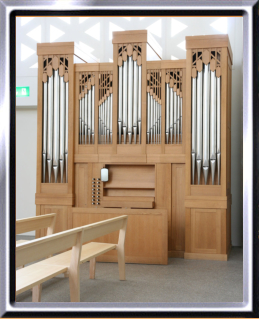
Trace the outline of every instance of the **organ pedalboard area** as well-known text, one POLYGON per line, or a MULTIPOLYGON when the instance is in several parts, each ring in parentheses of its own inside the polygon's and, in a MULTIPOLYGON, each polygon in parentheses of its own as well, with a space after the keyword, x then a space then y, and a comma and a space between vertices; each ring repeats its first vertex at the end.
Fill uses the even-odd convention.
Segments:
MULTIPOLYGON (((37 215, 56 213, 60 222, 56 225, 56 232, 122 215, 128 215, 127 238, 125 245, 126 262, 166 264, 169 257, 173 257, 227 260, 231 245, 231 70, 233 56, 228 35, 194 36, 186 37, 186 59, 174 60, 162 60, 162 49, 147 30, 112 32, 113 62, 98 62, 83 52, 81 48, 72 42, 56 43, 41 43, 37 45, 38 63, 38 84, 37 179, 35 200, 37 215)), ((97 259, 103 261, 116 261, 112 251, 97 259)), ((112 234, 103 238, 112 244, 115 240, 112 234)))

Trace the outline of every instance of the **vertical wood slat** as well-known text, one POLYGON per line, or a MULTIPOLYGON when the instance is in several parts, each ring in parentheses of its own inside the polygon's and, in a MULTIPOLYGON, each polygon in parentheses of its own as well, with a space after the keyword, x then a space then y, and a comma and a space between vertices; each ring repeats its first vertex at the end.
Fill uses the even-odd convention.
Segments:
POLYGON ((162 69, 161 89, 161 153, 164 154, 165 152, 165 115, 165 103, 166 105, 165 96, 165 76, 166 72, 165 69, 162 69))

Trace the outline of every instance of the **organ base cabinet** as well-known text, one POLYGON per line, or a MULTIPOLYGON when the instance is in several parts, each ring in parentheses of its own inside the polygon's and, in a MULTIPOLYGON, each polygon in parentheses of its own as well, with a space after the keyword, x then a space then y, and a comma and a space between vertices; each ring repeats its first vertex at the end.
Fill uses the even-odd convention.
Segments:
MULTIPOLYGON (((113 32, 113 63, 98 63, 86 55, 73 43, 38 43, 38 111, 37 134, 37 182, 35 199, 37 216, 57 212, 56 232, 122 215, 129 215, 125 245, 126 263, 167 264, 169 257, 226 260, 231 245, 230 236, 231 197, 230 178, 230 142, 231 72, 232 54, 227 36, 186 37, 187 60, 161 60, 161 49, 146 30, 113 32), (105 168, 109 178, 102 179, 101 172, 105 168)), ((116 261, 116 253, 110 251, 96 260, 110 262, 116 261)), ((115 243, 117 234, 113 233, 97 240, 115 243)), ((37 237, 45 235, 45 231, 37 231, 37 237)))

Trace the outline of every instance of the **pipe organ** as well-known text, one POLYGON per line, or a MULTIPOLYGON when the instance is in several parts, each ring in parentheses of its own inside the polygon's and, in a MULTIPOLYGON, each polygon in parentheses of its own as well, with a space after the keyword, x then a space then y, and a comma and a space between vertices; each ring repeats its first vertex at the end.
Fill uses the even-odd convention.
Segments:
MULTIPOLYGON (((231 75, 232 53, 227 35, 197 36, 186 37, 187 60, 161 60, 162 49, 146 30, 113 32, 113 63, 98 63, 82 52, 78 46, 71 42, 38 44, 38 111, 37 134, 37 180, 35 200, 37 215, 57 212, 56 232, 124 214, 128 215, 127 238, 125 244, 126 263, 167 264, 168 257, 226 260, 231 246, 230 235, 231 191, 230 179, 231 93, 231 75), (106 174, 105 180, 101 170, 106 174)), ((96 260, 112 262, 117 258, 115 252, 109 252, 96 260)), ((117 235, 110 234, 100 240, 113 243, 117 235)), ((37 231, 37 236, 44 236, 44 231, 37 231)))

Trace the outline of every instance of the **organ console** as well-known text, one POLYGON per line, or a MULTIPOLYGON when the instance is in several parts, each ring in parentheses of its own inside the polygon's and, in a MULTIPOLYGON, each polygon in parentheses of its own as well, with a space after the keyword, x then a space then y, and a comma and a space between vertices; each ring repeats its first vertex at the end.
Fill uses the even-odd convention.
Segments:
MULTIPOLYGON (((231 89, 231 75, 232 53, 227 35, 199 36, 186 37, 187 60, 162 60, 160 47, 146 30, 113 32, 113 63, 95 63, 73 43, 42 43, 37 46, 38 62, 37 180, 35 200, 37 215, 57 212, 56 232, 89 223, 125 214, 129 215, 127 235, 125 246, 126 262, 158 264, 167 264, 168 257, 177 257, 226 260, 231 246, 230 235, 231 191, 230 179, 231 89)), ((111 252, 99 257, 99 261, 116 261, 116 254, 111 252)), ((99 240, 113 241, 117 238, 112 234, 99 240)), ((36 235, 41 236, 45 233, 39 230, 36 235)))

